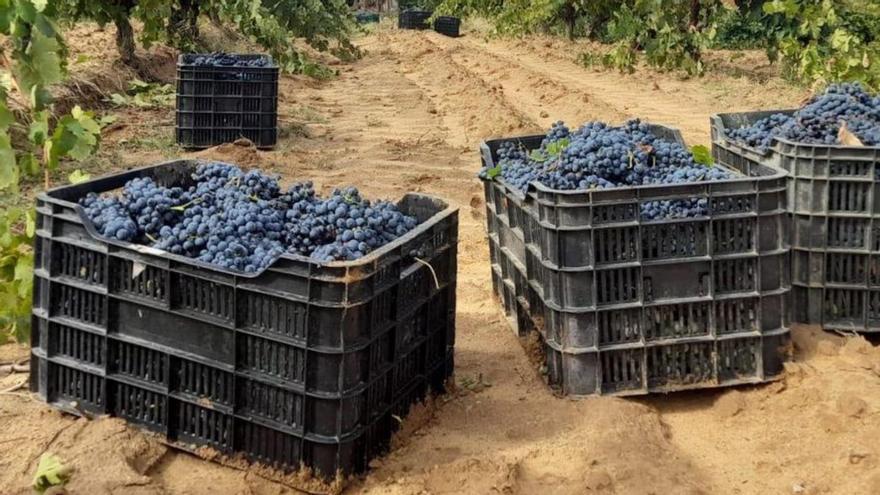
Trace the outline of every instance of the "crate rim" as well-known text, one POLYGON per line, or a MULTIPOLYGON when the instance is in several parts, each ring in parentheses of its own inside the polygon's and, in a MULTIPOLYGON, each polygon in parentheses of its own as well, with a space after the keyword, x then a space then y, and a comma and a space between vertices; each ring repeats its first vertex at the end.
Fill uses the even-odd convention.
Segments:
MULTIPOLYGON (((677 191, 697 187, 722 187, 728 184, 739 184, 767 182, 784 178, 790 176, 789 172, 780 168, 765 166, 770 175, 764 175, 755 177, 745 176, 740 172, 717 162, 714 167, 720 167, 737 175, 735 179, 689 182, 681 184, 647 184, 636 186, 626 186, 612 187, 605 189, 554 189, 546 186, 537 181, 529 182, 527 190, 522 191, 509 185, 501 176, 491 179, 479 179, 484 182, 496 182, 502 185, 519 199, 523 199, 533 190, 541 193, 554 194, 565 197, 589 195, 591 204, 594 196, 600 197, 623 193, 635 193, 635 197, 639 199, 639 193, 643 191, 647 193, 662 191, 666 192, 665 196, 675 196, 677 191)), ((480 143, 480 152, 483 158, 491 165, 495 165, 490 146, 504 142, 543 138, 545 134, 530 134, 503 138, 489 139, 480 143)), ((660 124, 644 122, 650 126, 656 128, 664 128, 680 136, 680 131, 676 128, 660 124)), ((678 139, 681 145, 687 147, 684 139, 678 139)), ((660 197, 651 199, 662 200, 660 197)))
POLYGON ((227 55, 238 57, 244 57, 263 58, 267 59, 269 65, 261 67, 247 67, 225 66, 198 66, 194 64, 185 62, 185 57, 198 56, 205 56, 212 55, 211 53, 196 52, 182 53, 178 55, 176 66, 179 68, 194 68, 210 70, 213 69, 240 69, 251 70, 280 69, 272 56, 268 54, 256 53, 227 53, 227 55))
MULTIPOLYGON (((136 243, 109 238, 99 234, 79 203, 59 198, 52 195, 77 187, 86 187, 94 182, 111 180, 124 181, 139 177, 141 173, 157 168, 185 164, 192 166, 205 163, 227 163, 213 160, 183 158, 165 161, 103 176, 83 182, 55 187, 39 193, 36 198, 41 201, 74 209, 88 234, 96 240, 143 254, 163 257, 176 262, 246 279, 255 279, 270 269, 281 259, 306 263, 314 267, 342 268, 349 270, 375 264, 394 250, 415 239, 425 232, 433 228, 442 221, 456 214, 459 208, 436 196, 418 193, 406 193, 397 203, 408 197, 418 197, 436 200, 444 208, 419 224, 406 234, 356 260, 346 261, 321 262, 309 257, 297 254, 283 253, 264 269, 253 273, 247 273, 229 269, 188 257, 136 243)), ((100 191, 89 191, 100 195, 114 189, 100 191)))

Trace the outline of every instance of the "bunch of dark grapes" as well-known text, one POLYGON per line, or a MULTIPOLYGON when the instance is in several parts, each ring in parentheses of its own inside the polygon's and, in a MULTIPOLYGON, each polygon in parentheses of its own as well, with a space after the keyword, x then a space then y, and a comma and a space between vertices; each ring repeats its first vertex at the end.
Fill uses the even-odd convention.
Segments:
POLYGON ((159 186, 151 178, 138 178, 130 181, 124 186, 122 197, 129 216, 135 220, 139 232, 148 238, 156 239, 162 226, 175 223, 179 220, 181 213, 178 209, 189 201, 189 194, 181 188, 177 187, 168 188, 159 186))
POLYGON ((140 178, 127 182, 120 197, 89 195, 80 202, 100 234, 121 240, 144 243, 171 253, 190 257, 225 268, 251 273, 263 270, 285 252, 312 257, 322 262, 357 259, 412 230, 417 224, 416 218, 402 214, 394 204, 386 202, 371 202, 362 198, 356 187, 337 190, 324 200, 315 193, 312 182, 295 183, 283 193, 277 179, 257 171, 244 172, 237 167, 222 163, 201 164, 193 175, 193 185, 188 188, 158 186, 151 178, 140 178))
POLYGON ((867 146, 880 146, 880 95, 872 96, 858 83, 844 83, 829 86, 822 94, 815 96, 792 115, 775 114, 760 120, 749 126, 726 130, 726 136, 732 140, 760 150, 765 151, 771 147, 775 138, 780 138, 799 143, 832 145, 839 144, 839 133, 842 123, 846 123, 847 129, 867 146))
POLYGON ((197 66, 245 67, 265 67, 269 65, 269 61, 268 57, 254 57, 244 58, 236 54, 230 54, 222 52, 215 52, 208 54, 195 55, 191 60, 191 64, 197 66))
MULTIPOLYGON (((511 141, 502 144, 497 153, 499 170, 491 171, 485 168, 479 174, 485 179, 498 172, 507 184, 524 191, 530 183, 537 182, 549 188, 559 190, 580 190, 603 189, 628 186, 672 184, 731 179, 735 177, 734 173, 719 167, 709 167, 696 163, 691 152, 679 143, 659 138, 653 134, 648 126, 637 120, 632 120, 616 128, 601 122, 589 122, 572 132, 561 122, 554 123, 537 150, 528 152, 511 141)), ((706 199, 695 199, 647 202, 642 205, 642 217, 648 220, 691 217, 705 215, 707 211, 706 199)))
POLYGON ((103 236, 125 241, 130 241, 136 239, 138 232, 138 226, 128 213, 127 209, 117 197, 104 197, 89 193, 80 203, 96 229, 103 236))
POLYGON ((334 232, 333 240, 314 249, 311 256, 321 261, 329 261, 335 259, 356 259, 410 231, 417 225, 416 219, 401 213, 394 204, 384 201, 372 202, 362 198, 356 188, 335 189, 330 198, 315 207, 315 213, 327 226, 328 230, 334 232))

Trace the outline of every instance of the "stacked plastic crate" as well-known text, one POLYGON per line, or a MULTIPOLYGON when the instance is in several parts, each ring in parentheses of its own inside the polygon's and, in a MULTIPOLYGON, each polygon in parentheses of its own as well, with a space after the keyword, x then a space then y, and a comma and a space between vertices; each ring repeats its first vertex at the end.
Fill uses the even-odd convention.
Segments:
MULTIPOLYGON (((533 183, 525 194, 506 185, 500 178, 484 181, 494 289, 520 336, 534 328, 542 333, 550 382, 571 395, 608 394, 638 394, 762 382, 780 375, 789 339, 789 252, 785 208, 785 174, 757 164, 749 174, 735 180, 675 185, 628 187, 589 191, 558 191, 533 183), (706 199, 709 213, 700 217, 646 222, 639 212, 646 201, 706 199)), ((483 166, 495 167, 499 146, 507 140, 494 140, 481 146, 483 166)), ((512 139, 528 150, 539 147, 543 135, 512 139)), ((681 141, 679 132, 655 125, 656 134, 681 141)))
POLYGON ((233 55, 236 59, 248 61, 263 58, 263 66, 213 65, 200 65, 195 63, 196 58, 210 56, 198 54, 184 54, 179 56, 177 67, 177 91, 176 136, 178 145, 190 149, 199 149, 233 142, 241 138, 249 139, 257 148, 273 148, 277 140, 278 67, 269 56, 257 54, 233 55))
POLYGON ((192 161, 176 161, 48 191, 38 196, 31 374, 31 387, 47 402, 70 413, 90 415, 111 414, 161 434, 170 442, 184 448, 209 448, 291 470, 306 464, 324 476, 362 471, 370 459, 386 449, 402 415, 430 389, 441 392, 453 369, 457 234, 457 211, 436 198, 414 194, 405 196, 398 206, 421 222, 415 230, 361 259, 320 265, 306 257, 285 254, 261 274, 245 275, 144 246, 99 237, 76 202, 90 192, 112 191, 134 177, 151 177, 161 184, 180 184, 197 165, 192 161))
POLYGON ((719 114, 712 117, 713 154, 718 162, 743 170, 757 166, 777 168, 788 172, 788 207, 792 224, 792 274, 794 301, 793 319, 798 322, 820 324, 826 329, 865 332, 880 332, 880 181, 880 147, 805 144, 777 138, 771 148, 765 151, 750 148, 727 138, 724 130, 749 125, 774 113, 792 113, 793 110, 755 112, 719 114))

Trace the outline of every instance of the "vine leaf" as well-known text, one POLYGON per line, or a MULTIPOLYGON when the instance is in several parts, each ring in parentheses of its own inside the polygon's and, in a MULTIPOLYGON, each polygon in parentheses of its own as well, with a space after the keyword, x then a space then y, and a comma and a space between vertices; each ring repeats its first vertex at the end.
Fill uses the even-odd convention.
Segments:
POLYGON ((72 470, 63 464, 59 457, 50 453, 46 453, 41 456, 33 482, 33 489, 40 493, 43 493, 52 486, 57 486, 65 484, 69 478, 72 470))
POLYGON ((531 151, 529 155, 529 159, 536 162, 542 163, 548 159, 548 157, 543 154, 540 149, 536 149, 531 151))
POLYGON ((81 169, 77 169, 68 175, 68 179, 71 184, 76 184, 87 181, 91 179, 91 175, 85 172, 84 173, 81 169))
POLYGON ((18 176, 14 151, 11 147, 10 139, 7 134, 3 133, 0 136, 0 189, 7 188, 17 183, 18 176))
POLYGON ((711 153, 708 147, 701 145, 696 145, 691 147, 691 151, 693 158, 696 163, 711 167, 714 163, 711 153))

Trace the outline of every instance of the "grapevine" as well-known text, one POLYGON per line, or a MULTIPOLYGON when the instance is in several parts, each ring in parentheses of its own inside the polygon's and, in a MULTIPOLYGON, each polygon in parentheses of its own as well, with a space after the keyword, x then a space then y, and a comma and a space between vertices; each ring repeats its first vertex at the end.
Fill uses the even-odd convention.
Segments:
MULTIPOLYGON (((50 85, 61 81, 65 75, 65 46, 54 22, 54 4, 30 0, 13 0, 0 4, 0 32, 10 40, 0 51, 4 82, 0 89, 0 199, 7 207, 0 214, 0 333, 12 334, 21 341, 29 334, 32 287, 33 255, 31 245, 36 230, 33 211, 17 206, 22 202, 19 181, 44 172, 44 186, 49 187, 49 172, 57 168, 63 158, 81 159, 90 155, 98 144, 100 127, 91 114, 75 107, 71 113, 52 120, 51 95, 47 89, 50 85), (10 109, 11 101, 17 103, 19 114, 25 116, 25 122, 17 121, 10 109), (12 132, 24 134, 26 139, 18 139, 14 148, 11 137, 12 132)), ((84 174, 72 174, 78 178, 84 174)))
POLYGON ((284 70, 323 77, 331 75, 331 70, 310 61, 289 42, 294 38, 302 38, 313 47, 321 51, 330 51, 345 59, 357 57, 360 53, 350 40, 355 22, 343 0, 326 0, 319 2, 305 2, 294 0, 267 2, 260 0, 212 0, 207 2, 154 0, 61 0, 59 4, 64 17, 72 20, 91 19, 102 25, 112 23, 116 25, 117 45, 121 59, 127 64, 137 67, 134 32, 130 21, 136 20, 141 22, 140 42, 146 47, 165 37, 168 42, 183 50, 192 50, 199 44, 198 15, 205 15, 216 21, 235 25, 240 33, 264 47, 284 70))

